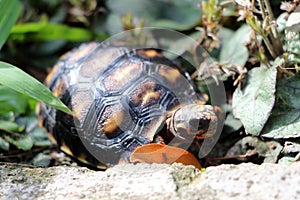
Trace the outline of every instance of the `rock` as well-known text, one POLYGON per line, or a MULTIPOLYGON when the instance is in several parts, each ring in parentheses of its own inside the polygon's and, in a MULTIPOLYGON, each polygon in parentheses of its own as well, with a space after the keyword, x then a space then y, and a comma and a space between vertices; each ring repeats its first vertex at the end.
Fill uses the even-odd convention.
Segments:
POLYGON ((168 165, 164 164, 131 164, 119 165, 104 171, 94 171, 81 167, 71 167, 31 168, 0 165, 0 199, 96 199, 295 199, 300 196, 300 162, 289 165, 268 164, 256 165, 252 164, 228 165, 207 168, 205 172, 201 172, 193 167, 179 164, 168 165))
POLYGON ((210 167, 189 185, 180 189, 179 191, 180 197, 184 197, 184 199, 259 199, 299 199, 300 195, 300 162, 289 165, 270 164, 266 163, 261 165, 255 165, 250 163, 246 163, 238 165, 223 165, 216 167, 210 167))

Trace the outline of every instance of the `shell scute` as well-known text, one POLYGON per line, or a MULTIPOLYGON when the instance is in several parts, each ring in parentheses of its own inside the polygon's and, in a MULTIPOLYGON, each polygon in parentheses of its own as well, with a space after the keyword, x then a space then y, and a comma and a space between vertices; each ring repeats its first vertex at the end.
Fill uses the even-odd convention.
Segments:
POLYGON ((102 82, 104 86, 104 90, 109 91, 120 91, 127 88, 128 84, 132 84, 134 80, 136 80, 141 75, 143 71, 143 66, 142 68, 143 63, 137 60, 136 60, 128 58, 124 59, 115 65, 111 71, 108 72, 106 76, 104 74, 102 82))

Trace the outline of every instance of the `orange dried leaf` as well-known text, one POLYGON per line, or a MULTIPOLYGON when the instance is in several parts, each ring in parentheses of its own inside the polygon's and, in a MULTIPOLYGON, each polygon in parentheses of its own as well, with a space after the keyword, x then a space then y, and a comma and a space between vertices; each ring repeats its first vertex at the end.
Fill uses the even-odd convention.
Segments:
POLYGON ((161 144, 157 144, 151 143, 153 144, 148 144, 138 147, 132 154, 130 158, 131 163, 132 162, 137 162, 152 163, 171 164, 175 162, 181 163, 185 165, 192 165, 201 170, 201 166, 195 156, 183 149, 176 147, 161 144))

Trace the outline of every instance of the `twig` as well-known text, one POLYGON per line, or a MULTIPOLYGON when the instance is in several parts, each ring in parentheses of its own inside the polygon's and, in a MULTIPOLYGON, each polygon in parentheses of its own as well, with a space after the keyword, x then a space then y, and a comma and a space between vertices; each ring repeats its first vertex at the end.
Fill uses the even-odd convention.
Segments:
MULTIPOLYGON (((264 2, 262 0, 258 0, 259 5, 263 20, 264 23, 266 23, 266 26, 270 26, 269 21, 270 17, 268 16, 267 15, 265 8, 264 2)), ((268 36, 266 35, 262 35, 263 37, 263 39, 267 47, 273 58, 276 58, 278 54, 278 53, 274 48, 274 47, 269 40, 268 36)), ((273 34, 272 29, 270 32, 270 37, 273 44, 277 43, 273 41, 276 41, 273 34)), ((263 27, 263 32, 265 31, 265 27, 263 27)))
MULTIPOLYGON (((276 27, 275 30, 276 39, 274 38, 273 31, 271 31, 271 38, 273 43, 276 44, 277 49, 276 47, 276 49, 279 56, 283 51, 282 44, 282 43, 280 39, 280 36, 278 31, 276 27)), ((265 5, 269 15, 269 17, 271 21, 275 21, 274 15, 272 11, 272 8, 271 8, 269 0, 264 0, 265 5)))
POLYGON ((258 0, 260 8, 263 18, 264 20, 267 16, 265 10, 264 4, 263 4, 262 0, 258 0))

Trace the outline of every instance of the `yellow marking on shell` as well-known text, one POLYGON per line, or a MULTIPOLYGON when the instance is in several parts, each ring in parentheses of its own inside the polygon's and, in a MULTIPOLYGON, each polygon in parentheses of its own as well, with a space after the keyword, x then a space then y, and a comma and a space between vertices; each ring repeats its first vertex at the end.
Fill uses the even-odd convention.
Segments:
POLYGON ((61 79, 56 87, 55 87, 53 92, 54 96, 58 97, 62 94, 64 85, 65 82, 62 80, 61 79))
POLYGON ((198 109, 198 112, 200 112, 206 109, 205 108, 204 106, 194 106, 193 109, 198 109))
POLYGON ((99 162, 96 167, 99 169, 105 170, 108 169, 108 168, 109 167, 104 164, 100 162, 99 162))
POLYGON ((70 51, 63 53, 59 58, 59 60, 66 58, 70 53, 71 55, 71 51, 70 51))
POLYGON ((83 63, 80 72, 82 76, 93 77, 105 69, 116 59, 123 54, 118 48, 110 48, 106 49, 102 49, 95 52, 91 58, 83 63))
POLYGON ((118 162, 118 165, 127 164, 128 164, 128 161, 125 160, 121 158, 118 162))
POLYGON ((135 63, 128 61, 127 61, 124 63, 107 77, 103 80, 104 85, 107 90, 116 90, 121 88, 129 82, 136 77, 138 77, 141 72, 142 72, 141 63, 135 63))
POLYGON ((38 117, 38 124, 41 128, 42 127, 43 117, 40 115, 42 103, 40 102, 38 102, 35 108, 35 113, 38 117))
POLYGON ((161 66, 160 67, 158 71, 158 75, 159 74, 163 77, 169 82, 174 84, 175 83, 179 80, 182 75, 181 74, 178 69, 169 67, 170 66, 163 65, 161 66))
MULTIPOLYGON (((38 123, 39 127, 43 128, 45 131, 45 128, 43 126, 43 121, 44 121, 43 117, 39 116, 38 119, 38 123)), ((38 105, 37 107, 39 107, 38 105)))
POLYGON ((75 158, 80 161, 80 162, 88 165, 93 166, 99 169, 103 169, 104 170, 108 168, 107 166, 100 162, 96 165, 95 164, 88 161, 87 158, 88 156, 85 154, 81 153, 78 157, 75 158))
POLYGON ((61 150, 67 154, 73 156, 73 154, 69 147, 63 142, 62 143, 60 147, 61 150))
POLYGON ((161 53, 160 55, 156 50, 137 50, 137 54, 142 56, 149 57, 162 57, 161 53))
POLYGON ((143 100, 142 99, 142 104, 146 104, 151 103, 149 102, 153 99, 158 100, 160 97, 160 93, 151 91, 152 92, 146 92, 142 98, 143 100))
POLYGON ((87 155, 86 155, 82 153, 80 153, 76 158, 81 162, 87 164, 91 164, 91 163, 87 161, 87 155))
POLYGON ((197 99, 196 102, 196 104, 200 105, 204 105, 208 100, 208 96, 205 94, 206 95, 201 95, 204 97, 205 101, 197 99))
POLYGON ((77 157, 75 158, 80 161, 82 163, 90 165, 92 164, 86 160, 86 156, 84 155, 83 157, 83 154, 81 154, 77 157))
POLYGON ((69 58, 68 62, 72 62, 70 63, 76 62, 80 59, 84 57, 94 50, 96 48, 97 44, 98 43, 91 43, 87 44, 87 45, 80 48, 73 53, 72 53, 70 58, 69 58))
POLYGON ((55 65, 47 76, 45 80, 45 83, 47 86, 51 83, 50 82, 52 79, 54 75, 57 71, 58 69, 58 65, 55 65))
POLYGON ((52 134, 48 134, 47 136, 50 141, 54 144, 57 145, 57 141, 56 140, 52 134))
POLYGON ((156 100, 157 102, 161 96, 161 95, 158 91, 154 91, 154 90, 156 83, 152 82, 147 82, 140 87, 135 90, 132 94, 132 99, 135 104, 144 105, 150 104, 151 100, 156 100))
POLYGON ((80 123, 83 123, 85 117, 87 112, 90 108, 93 101, 93 96, 92 91, 88 90, 80 91, 75 91, 72 98, 72 106, 73 116, 78 119, 80 123))
POLYGON ((105 120, 103 123, 102 131, 106 133, 114 133, 114 132, 122 123, 124 119, 124 112, 122 110, 118 110, 118 111, 113 112, 111 116, 106 119, 105 120))

